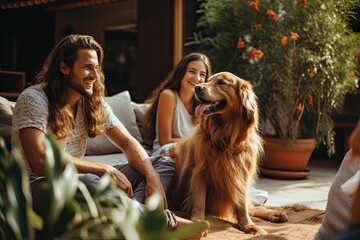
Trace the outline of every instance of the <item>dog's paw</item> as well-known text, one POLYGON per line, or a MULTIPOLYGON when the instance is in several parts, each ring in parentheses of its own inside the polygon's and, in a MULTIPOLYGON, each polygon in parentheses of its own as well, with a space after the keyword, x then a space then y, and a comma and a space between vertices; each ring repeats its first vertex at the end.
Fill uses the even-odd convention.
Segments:
POLYGON ((276 223, 280 223, 288 221, 288 218, 285 212, 278 210, 270 209, 263 206, 258 206, 254 209, 255 211, 253 212, 253 216, 257 217, 276 223))
POLYGON ((269 217, 268 220, 275 223, 281 223, 286 222, 288 221, 288 217, 287 217, 286 213, 279 211, 273 211, 275 212, 271 212, 268 217, 269 217))
POLYGON ((193 222, 196 223, 200 226, 201 224, 201 228, 199 232, 201 232, 201 237, 206 237, 208 236, 208 232, 210 228, 210 222, 206 220, 197 220, 193 222))
POLYGON ((244 232, 248 234, 259 235, 264 235, 268 233, 263 229, 254 224, 248 224, 243 227, 240 227, 239 229, 244 232))

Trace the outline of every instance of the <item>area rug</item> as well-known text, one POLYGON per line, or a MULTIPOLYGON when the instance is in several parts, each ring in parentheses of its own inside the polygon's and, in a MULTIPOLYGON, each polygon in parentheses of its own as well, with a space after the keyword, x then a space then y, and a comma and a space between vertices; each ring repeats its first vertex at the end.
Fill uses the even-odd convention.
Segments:
POLYGON ((211 225, 208 236, 202 239, 211 240, 217 240, 221 239, 232 240, 244 239, 259 240, 305 240, 312 239, 319 228, 325 212, 321 210, 309 208, 303 205, 296 204, 280 207, 276 207, 266 206, 270 208, 285 211, 288 217, 289 221, 284 223, 273 223, 257 218, 252 218, 254 223, 264 228, 269 233, 266 235, 254 235, 246 234, 235 228, 233 224, 229 222, 211 217, 207 218, 211 225))

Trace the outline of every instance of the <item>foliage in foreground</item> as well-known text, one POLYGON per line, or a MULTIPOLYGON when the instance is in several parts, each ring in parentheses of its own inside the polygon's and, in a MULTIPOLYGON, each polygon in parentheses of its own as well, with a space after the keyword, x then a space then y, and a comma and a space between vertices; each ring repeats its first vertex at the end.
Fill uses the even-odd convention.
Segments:
POLYGON ((72 162, 65 159, 62 155, 53 136, 47 136, 44 141, 46 148, 47 163, 45 172, 46 178, 42 179, 40 184, 45 193, 44 216, 40 217, 34 211, 32 207, 32 200, 29 188, 29 180, 24 167, 24 163, 18 151, 14 150, 10 155, 0 137, 0 239, 22 240, 29 239, 76 239, 183 239, 202 228, 202 224, 193 224, 172 232, 167 231, 159 196, 155 195, 151 198, 144 214, 140 216, 139 204, 133 200, 131 204, 119 204, 119 199, 127 196, 113 184, 109 175, 104 175, 95 189, 90 190, 78 179, 77 172, 72 162))

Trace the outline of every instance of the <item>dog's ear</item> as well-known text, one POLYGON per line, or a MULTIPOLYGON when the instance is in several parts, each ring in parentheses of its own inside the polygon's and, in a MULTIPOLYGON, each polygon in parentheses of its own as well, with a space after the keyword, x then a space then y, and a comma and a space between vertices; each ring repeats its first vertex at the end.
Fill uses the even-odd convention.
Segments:
POLYGON ((245 81, 244 80, 240 82, 239 87, 239 94, 241 102, 243 106, 243 112, 246 116, 244 117, 249 120, 249 124, 254 124, 257 120, 257 114, 258 108, 256 98, 256 96, 250 83, 251 82, 245 81))

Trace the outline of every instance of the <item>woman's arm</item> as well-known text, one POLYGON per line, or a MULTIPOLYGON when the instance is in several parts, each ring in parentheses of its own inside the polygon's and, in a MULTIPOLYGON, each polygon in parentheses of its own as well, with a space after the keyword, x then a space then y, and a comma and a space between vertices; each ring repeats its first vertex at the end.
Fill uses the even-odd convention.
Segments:
POLYGON ((159 142, 161 146, 170 143, 175 142, 180 140, 180 138, 173 138, 172 135, 172 129, 174 113, 176 106, 176 93, 170 89, 166 89, 161 92, 157 109, 157 116, 158 120, 157 124, 158 132, 159 142))

